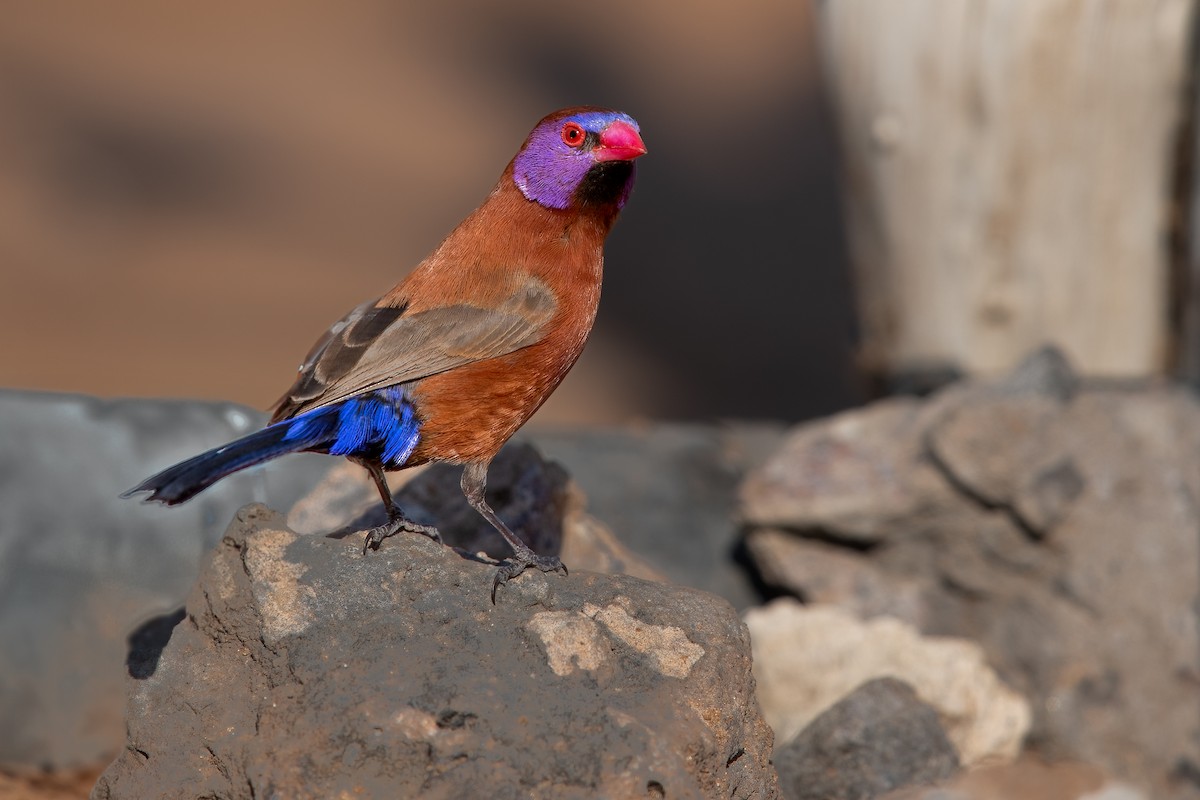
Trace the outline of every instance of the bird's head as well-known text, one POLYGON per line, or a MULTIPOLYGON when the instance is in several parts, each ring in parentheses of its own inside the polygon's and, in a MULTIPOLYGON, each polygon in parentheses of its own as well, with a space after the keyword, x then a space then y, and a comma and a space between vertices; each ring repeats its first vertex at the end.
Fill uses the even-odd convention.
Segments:
POLYGON ((554 112, 543 119, 532 131, 513 161, 513 180, 525 197, 548 208, 561 209, 602 206, 620 210, 633 187, 635 172, 633 161, 646 153, 637 122, 625 113, 594 107, 575 107, 554 112))

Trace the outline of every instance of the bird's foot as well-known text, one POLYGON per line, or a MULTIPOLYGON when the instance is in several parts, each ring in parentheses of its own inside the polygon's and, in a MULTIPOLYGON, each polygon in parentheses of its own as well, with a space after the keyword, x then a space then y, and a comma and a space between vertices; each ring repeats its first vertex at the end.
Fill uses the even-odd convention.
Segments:
POLYGON ((390 514, 388 521, 384 524, 367 530, 363 547, 363 555, 365 556, 368 550, 378 550, 383 540, 403 531, 425 535, 439 544, 444 543, 436 527, 419 524, 398 513, 390 514))
POLYGON ((541 556, 531 551, 527 553, 518 553, 503 562, 498 568, 495 576, 491 595, 493 604, 495 604, 496 592, 497 588, 524 572, 528 567, 535 567, 543 572, 561 572, 564 576, 569 574, 566 566, 558 556, 541 556))

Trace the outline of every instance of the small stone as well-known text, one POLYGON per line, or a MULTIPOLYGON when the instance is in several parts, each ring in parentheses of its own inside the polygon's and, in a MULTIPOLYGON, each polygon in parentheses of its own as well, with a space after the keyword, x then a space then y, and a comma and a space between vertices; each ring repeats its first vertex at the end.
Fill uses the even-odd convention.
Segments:
POLYGON ((815 718, 803 731, 775 754, 782 794, 790 800, 858 800, 905 787, 930 784, 953 776, 959 769, 958 758, 939 721, 937 711, 919 699, 911 686, 892 677, 867 681, 815 718))

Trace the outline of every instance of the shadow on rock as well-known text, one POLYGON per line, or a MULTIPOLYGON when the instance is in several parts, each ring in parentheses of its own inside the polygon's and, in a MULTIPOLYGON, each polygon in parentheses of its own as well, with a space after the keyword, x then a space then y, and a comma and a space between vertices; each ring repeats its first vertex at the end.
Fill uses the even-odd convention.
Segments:
POLYGON ((185 609, 181 608, 173 612, 153 618, 144 623, 131 632, 128 638, 128 652, 126 660, 127 674, 133 679, 143 679, 152 676, 157 668, 162 651, 169 642, 172 634, 176 627, 185 617, 185 609))

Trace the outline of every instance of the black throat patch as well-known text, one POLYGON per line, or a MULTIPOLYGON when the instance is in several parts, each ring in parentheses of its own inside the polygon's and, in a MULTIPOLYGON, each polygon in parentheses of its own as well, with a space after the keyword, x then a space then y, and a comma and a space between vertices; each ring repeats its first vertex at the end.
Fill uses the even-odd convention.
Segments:
POLYGON ((598 206, 623 203, 628 193, 634 167, 633 161, 609 161, 596 164, 588 170, 573 196, 574 203, 583 206, 598 206))

